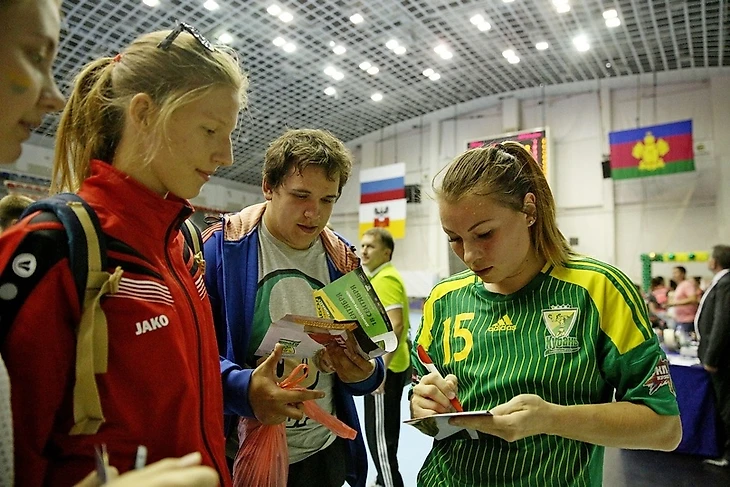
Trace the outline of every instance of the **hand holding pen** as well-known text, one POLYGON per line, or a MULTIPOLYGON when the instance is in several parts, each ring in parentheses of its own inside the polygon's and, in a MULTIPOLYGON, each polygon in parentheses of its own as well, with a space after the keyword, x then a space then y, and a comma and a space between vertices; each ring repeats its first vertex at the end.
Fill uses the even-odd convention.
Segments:
MULTIPOLYGON (((443 377, 433 363, 430 357, 427 353, 423 346, 419 344, 417 347, 417 353, 419 360, 430 373, 435 373, 439 378, 443 379, 443 377)), ((451 404, 457 412, 464 412, 463 408, 455 393, 450 399, 451 404)))
POLYGON ((413 389, 413 394, 411 398, 411 407, 412 419, 436 414, 441 414, 456 411, 462 413, 463 409, 456 396, 458 379, 453 375, 448 375, 444 378, 436 368, 424 348, 418 344, 417 351, 419 360, 431 373, 423 377, 419 383, 413 389))

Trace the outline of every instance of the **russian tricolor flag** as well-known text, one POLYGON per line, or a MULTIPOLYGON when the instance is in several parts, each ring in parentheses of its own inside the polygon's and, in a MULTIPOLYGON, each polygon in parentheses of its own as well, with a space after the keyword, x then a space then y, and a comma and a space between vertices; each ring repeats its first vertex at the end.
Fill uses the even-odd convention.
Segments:
POLYGON ((692 120, 677 122, 609 133, 611 176, 615 179, 622 179, 657 175, 661 175, 694 170, 693 144, 692 133, 692 120))
POLYGON ((397 163, 395 164, 360 170, 361 191, 359 219, 360 237, 368 228, 379 227, 387 228, 396 239, 405 238, 406 199, 405 190, 405 163, 397 163))

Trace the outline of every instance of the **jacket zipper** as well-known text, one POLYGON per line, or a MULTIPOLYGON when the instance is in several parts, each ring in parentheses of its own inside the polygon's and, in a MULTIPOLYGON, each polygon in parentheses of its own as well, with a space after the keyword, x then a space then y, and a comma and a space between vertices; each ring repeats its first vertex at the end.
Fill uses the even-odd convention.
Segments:
POLYGON ((194 328, 196 333, 198 353, 198 362, 200 410, 199 418, 201 434, 205 447, 218 472, 221 477, 228 471, 226 465, 226 469, 222 469, 209 443, 205 430, 205 422, 204 424, 205 410, 203 384, 204 379, 202 353, 202 341, 197 314, 194 304, 184 284, 171 260, 169 252, 169 245, 174 230, 178 229, 186 217, 184 216, 185 210, 181 211, 176 220, 168 229, 165 241, 165 258, 173 276, 182 290, 192 314, 194 322, 194 328))

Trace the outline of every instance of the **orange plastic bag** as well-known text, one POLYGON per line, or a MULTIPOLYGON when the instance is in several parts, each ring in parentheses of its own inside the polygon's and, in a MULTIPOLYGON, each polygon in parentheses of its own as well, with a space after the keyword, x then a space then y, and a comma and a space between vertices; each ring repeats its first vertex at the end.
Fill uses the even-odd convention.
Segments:
POLYGON ((252 418, 240 418, 238 426, 239 444, 239 449, 234 461, 233 472, 233 487, 278 487, 287 485, 289 461, 285 427, 284 423, 273 425, 265 425, 252 418))
MULTIPOLYGON (((233 487, 277 487, 287 485, 289 462, 285 424, 265 425, 252 418, 240 418, 238 426, 239 448, 233 465, 233 487)), ((320 423, 338 436, 349 439, 354 439, 358 432, 325 411, 313 401, 303 401, 303 412, 310 418, 320 423)), ((305 390, 297 386, 308 374, 307 364, 300 364, 278 385, 284 389, 305 390)))

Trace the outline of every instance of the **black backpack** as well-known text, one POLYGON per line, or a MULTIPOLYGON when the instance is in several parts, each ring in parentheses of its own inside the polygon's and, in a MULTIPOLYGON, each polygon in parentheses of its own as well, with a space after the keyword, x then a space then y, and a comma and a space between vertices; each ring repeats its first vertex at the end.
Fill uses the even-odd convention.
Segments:
MULTIPOLYGON (((62 224, 68 237, 69 261, 77 290, 81 312, 81 319, 75 331, 77 336, 76 349, 75 380, 73 395, 74 425, 69 434, 95 434, 105 420, 103 415, 95 375, 107 372, 108 346, 107 321, 101 306, 101 299, 105 294, 116 294, 123 270, 120 266, 112 273, 107 272, 107 250, 106 239, 95 211, 82 197, 72 193, 60 193, 33 203, 24 212, 21 218, 39 211, 53 213, 62 224)), ((199 229, 188 219, 181 228, 187 247, 192 249, 195 260, 202 266, 202 239, 199 229)))

